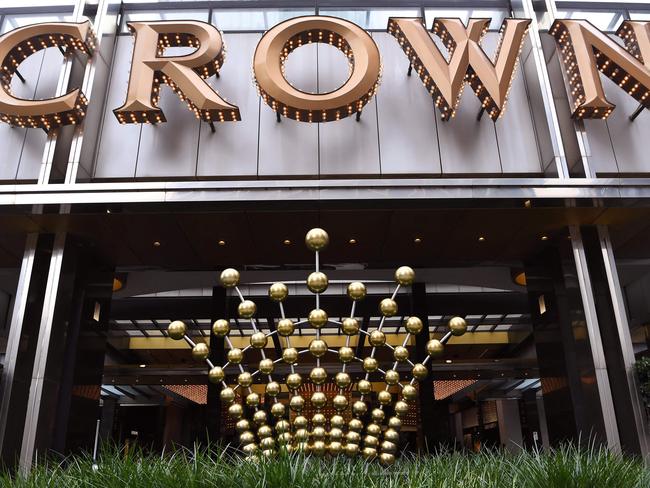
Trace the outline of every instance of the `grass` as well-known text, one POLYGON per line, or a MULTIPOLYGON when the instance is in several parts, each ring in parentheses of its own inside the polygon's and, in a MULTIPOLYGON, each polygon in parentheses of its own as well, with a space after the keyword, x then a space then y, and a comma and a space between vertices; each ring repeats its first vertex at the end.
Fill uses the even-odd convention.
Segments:
POLYGON ((254 462, 243 459, 232 449, 181 449, 159 455, 140 450, 129 453, 117 448, 103 448, 98 468, 94 471, 91 457, 87 455, 72 456, 58 462, 51 460, 37 462, 27 477, 0 475, 0 487, 43 487, 88 488, 137 487, 172 488, 197 487, 250 488, 349 488, 353 487, 374 488, 420 487, 461 488, 650 488, 650 472, 640 460, 621 456, 595 446, 581 447, 565 445, 545 453, 529 452, 513 455, 497 451, 488 451, 477 454, 446 452, 428 456, 402 456, 391 468, 383 468, 378 463, 344 458, 322 459, 301 455, 280 455, 273 459, 264 459, 254 462))

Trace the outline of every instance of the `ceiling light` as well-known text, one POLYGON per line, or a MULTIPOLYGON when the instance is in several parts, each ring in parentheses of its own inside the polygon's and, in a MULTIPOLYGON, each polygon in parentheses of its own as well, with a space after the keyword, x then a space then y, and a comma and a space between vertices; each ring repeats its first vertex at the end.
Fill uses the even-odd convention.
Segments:
POLYGON ((124 284, 122 280, 118 278, 114 278, 113 282, 112 291, 114 292, 118 291, 123 288, 124 284))
POLYGON ((541 238, 542 241, 546 241, 550 239, 549 238, 547 235, 542 235, 541 238))
POLYGON ((349 244, 353 245, 357 243, 357 240, 353 238, 352 238, 350 239, 349 240, 349 244))
POLYGON ((110 209, 106 209, 106 213, 109 214, 111 213, 111 210, 110 209))
POLYGON ((520 272, 516 274, 513 278, 514 282, 519 285, 522 286, 526 286, 527 282, 526 279, 526 275, 524 271, 520 271, 520 272))
POLYGON ((218 243, 219 246, 224 246, 226 245, 226 241, 222 240, 219 240, 218 243))
POLYGON ((290 245, 291 243, 292 242, 288 239, 285 239, 283 242, 284 245, 290 245))
POLYGON ((416 244, 420 244, 422 241, 423 240, 419 237, 415 237, 417 238, 414 238, 414 243, 416 244))
POLYGON ((160 241, 154 241, 153 244, 154 247, 160 247, 161 245, 160 241))
POLYGON ((448 364, 451 364, 452 362, 452 360, 450 359, 448 359, 444 361, 448 364))
POLYGON ((478 240, 479 242, 483 242, 487 239, 483 236, 479 236, 478 240))
POLYGON ((146 366, 146 364, 140 364, 139 367, 141 368, 145 368, 146 366))

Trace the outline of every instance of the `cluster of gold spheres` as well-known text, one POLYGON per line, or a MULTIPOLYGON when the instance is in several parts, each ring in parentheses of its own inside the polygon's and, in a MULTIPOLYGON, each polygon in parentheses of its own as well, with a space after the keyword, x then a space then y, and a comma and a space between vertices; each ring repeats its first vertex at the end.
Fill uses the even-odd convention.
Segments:
POLYGON ((229 338, 230 322, 222 318, 213 322, 212 331, 216 337, 223 337, 228 347, 226 364, 218 366, 212 363, 208 346, 203 342, 196 343, 188 336, 185 323, 177 320, 168 325, 169 337, 178 340, 184 339, 192 348, 193 357, 208 364, 210 382, 221 386, 220 398, 227 407, 229 416, 235 419, 241 448, 247 456, 254 458, 260 454, 270 456, 282 449, 289 451, 297 450, 318 456, 361 455, 368 460, 378 458, 383 465, 393 464, 398 448, 402 421, 419 394, 414 382, 425 380, 428 375, 427 361, 444 353, 444 345, 451 336, 463 335, 467 329, 465 319, 456 316, 449 321, 449 331, 443 338, 430 340, 426 346, 428 355, 421 363, 412 363, 407 347, 411 336, 423 330, 423 321, 414 315, 405 319, 406 338, 401 345, 390 346, 382 329, 386 318, 397 315, 398 307, 395 299, 400 288, 412 285, 416 275, 411 267, 403 266, 395 271, 396 287, 392 296, 381 300, 379 307, 381 318, 378 326, 372 331, 363 330, 354 314, 357 302, 366 297, 366 286, 360 282, 351 282, 346 291, 351 301, 351 314, 340 322, 331 318, 320 306, 319 295, 328 288, 328 277, 319 268, 319 254, 330 243, 326 230, 315 228, 306 233, 305 243, 316 255, 316 269, 306 279, 307 288, 316 296, 316 307, 309 312, 306 320, 295 322, 285 316, 284 303, 288 296, 288 287, 283 283, 273 283, 269 289, 269 298, 279 305, 280 318, 274 331, 262 331, 255 318, 257 308, 254 302, 244 297, 239 289, 240 273, 234 269, 225 269, 219 278, 224 287, 234 290, 239 297, 238 314, 240 319, 249 320, 253 329, 249 345, 242 349, 234 346, 229 338), (291 338, 295 329, 304 323, 315 328, 316 337, 303 351, 291 346, 291 338), (321 329, 329 323, 338 326, 346 337, 344 346, 333 350, 321 336, 321 329), (365 333, 372 348, 370 355, 364 358, 356 357, 351 338, 365 333), (294 368, 303 354, 310 354, 317 361, 306 379, 294 368), (270 408, 265 408, 259 395, 251 387, 256 377, 266 377, 265 393, 271 400, 270 408), (278 334, 282 348, 281 357, 267 357, 265 350, 269 337, 278 334), (378 347, 387 347, 392 350, 393 364, 382 370, 376 358, 378 347), (341 366, 337 371, 327 371, 321 364, 321 358, 327 354, 335 354, 341 366), (361 362, 365 377, 354 383, 347 370, 349 363, 361 362), (250 349, 258 350, 262 358, 257 366, 244 364, 245 352, 250 349), (292 371, 282 379, 273 377, 276 363, 285 363, 292 371), (407 382, 401 380, 397 365, 409 365, 413 378, 407 382), (226 384, 225 371, 229 367, 238 370, 235 385, 226 384), (308 380, 315 388, 307 400, 298 392, 308 380), (323 389, 325 383, 335 383, 337 393, 330 399, 323 389), (315 413, 309 419, 303 413, 308 401, 315 413), (283 390, 290 394, 286 405, 277 398, 283 390), (330 404, 336 413, 328 418, 322 411, 330 404), (370 381, 370 375, 381 378, 380 389, 370 381))

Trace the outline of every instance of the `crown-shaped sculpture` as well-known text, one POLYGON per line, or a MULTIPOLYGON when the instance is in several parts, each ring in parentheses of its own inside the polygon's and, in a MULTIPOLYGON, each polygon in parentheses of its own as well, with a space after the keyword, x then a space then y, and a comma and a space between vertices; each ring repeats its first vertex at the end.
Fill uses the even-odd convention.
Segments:
POLYGON ((176 320, 168 326, 169 337, 178 340, 184 339, 192 348, 192 355, 196 360, 205 361, 209 367, 209 381, 222 386, 220 394, 222 402, 228 406, 228 413, 235 421, 242 450, 249 456, 272 455, 280 449, 305 451, 318 456, 345 454, 352 457, 360 454, 368 460, 378 458, 383 465, 393 464, 398 448, 402 421, 419 394, 414 382, 425 380, 428 375, 427 363, 431 358, 443 355, 445 343, 452 337, 464 334, 467 327, 464 319, 455 316, 448 322, 449 330, 440 340, 432 339, 426 345, 428 356, 420 363, 412 362, 406 347, 412 336, 423 331, 423 321, 414 315, 405 319, 404 326, 407 333, 401 345, 390 345, 383 330, 386 318, 397 315, 398 307, 395 299, 399 289, 411 286, 416 275, 411 267, 401 266, 395 272, 396 286, 391 296, 379 302, 380 321, 374 330, 364 330, 355 316, 356 303, 366 297, 366 286, 360 282, 351 282, 346 289, 351 301, 350 315, 341 321, 332 319, 320 305, 320 295, 328 288, 328 278, 320 269, 320 254, 329 244, 329 236, 325 230, 316 227, 306 234, 305 243, 315 254, 315 270, 306 279, 307 288, 315 295, 315 307, 308 314, 307 319, 296 322, 286 317, 284 303, 288 296, 288 287, 283 283, 273 283, 269 289, 269 298, 278 304, 280 318, 275 329, 264 331, 255 318, 257 308, 254 302, 244 297, 239 288, 240 274, 236 269, 225 269, 219 278, 223 286, 234 291, 239 298, 238 313, 240 319, 249 320, 253 331, 249 345, 242 349, 235 347, 229 337, 231 323, 224 319, 216 320, 212 326, 213 335, 224 338, 228 347, 226 364, 216 366, 209 358, 209 347, 204 343, 196 343, 187 335, 185 322, 176 320), (315 329, 315 337, 306 348, 299 350, 292 346, 291 339, 296 327, 308 324, 315 329), (329 323, 339 327, 345 336, 345 345, 335 349, 328 345, 320 330, 329 323), (368 357, 357 357, 351 343, 353 337, 365 333, 372 348, 368 357), (270 410, 262 408, 260 395, 250 388, 257 376, 267 377, 265 393, 271 400, 270 410), (275 334, 281 337, 281 357, 268 357, 265 348, 269 339, 275 334), (296 371, 296 366, 307 353, 316 359, 307 379, 296 371), (382 369, 376 357, 377 350, 382 347, 392 349, 393 363, 382 369), (325 354, 335 355, 340 363, 339 371, 327 371, 320 363, 325 354), (352 362, 360 362, 365 374, 355 385, 347 369, 352 362), (244 362, 245 354, 249 349, 257 349, 262 358, 257 365, 244 362), (282 379, 274 377, 275 365, 282 362, 288 365, 291 372, 282 379), (401 364, 409 364, 413 379, 402 382, 397 367, 401 364), (225 370, 230 367, 239 370, 235 386, 225 383, 225 370), (371 377, 382 381, 385 386, 374 395, 371 377), (283 388, 289 392, 289 400, 286 405, 278 398, 283 388), (308 400, 300 394, 310 382, 313 388, 308 400), (331 406, 336 413, 328 418, 323 411, 331 406), (304 415, 307 409, 315 412, 310 419, 304 415), (336 390, 330 402, 326 393, 336 390), (357 400, 351 401, 355 388, 357 400))

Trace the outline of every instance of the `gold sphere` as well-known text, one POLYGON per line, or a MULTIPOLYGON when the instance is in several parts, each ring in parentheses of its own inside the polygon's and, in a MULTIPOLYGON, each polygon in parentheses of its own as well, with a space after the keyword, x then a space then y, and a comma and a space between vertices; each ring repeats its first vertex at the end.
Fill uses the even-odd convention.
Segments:
POLYGON ((377 437, 370 435, 366 435, 363 440, 364 442, 364 446, 369 447, 376 448, 379 444, 379 440, 377 437))
POLYGON ((318 358, 324 356, 328 349, 327 343, 323 340, 319 339, 315 339, 310 342, 309 347, 310 352, 313 356, 318 358))
POLYGON ((313 272, 308 276, 307 281, 307 286, 310 291, 314 293, 322 293, 327 289, 328 285, 328 279, 326 275, 322 272, 318 271, 319 272, 313 272))
POLYGON ((266 394, 270 396, 271 397, 275 397, 280 394, 281 390, 280 384, 274 381, 267 383, 265 390, 266 394))
POLYGON ((238 306, 238 311, 239 317, 249 319, 254 316, 257 310, 256 305, 253 301, 249 300, 245 300, 240 302, 238 306))
POLYGON ((302 383, 302 378, 300 374, 296 373, 292 373, 287 376, 286 381, 287 387, 292 390, 299 388, 302 383))
POLYGON ((361 438, 360 434, 356 431, 349 431, 345 436, 346 440, 348 443, 357 444, 359 443, 361 438))
POLYGON ((267 425, 263 425, 258 428, 257 432, 257 436, 261 439, 265 438, 270 437, 273 435, 273 429, 269 426, 267 425))
POLYGON ((456 316, 450 319, 448 323, 448 326, 452 335, 457 336, 461 336, 466 332, 467 328, 467 324, 465 320, 461 317, 456 316))
POLYGON ((243 452, 248 456, 247 459, 253 460, 255 459, 254 454, 258 451, 258 447, 255 443, 251 443, 242 447, 243 452))
POLYGON ((259 362, 259 366, 258 368, 261 373, 266 375, 271 374, 274 370, 274 363, 272 359, 268 358, 264 358, 259 362))
POLYGON ((298 442, 304 442, 308 440, 309 438, 309 433, 305 428, 301 428, 296 430, 294 437, 298 442))
POLYGON ((246 419, 240 419, 236 424, 236 428, 237 432, 241 434, 242 433, 250 430, 250 422, 246 419))
POLYGON ((319 329, 326 325, 328 321, 328 316, 326 312, 322 309, 313 309, 309 314, 308 319, 309 323, 315 328, 319 329))
POLYGON ((369 447, 365 447, 362 451, 362 456, 368 461, 372 460, 377 456, 377 452, 375 448, 369 447))
MULTIPOLYGON (((290 432, 281 432, 277 437, 278 443, 282 445, 286 445, 290 444, 292 440, 292 436, 290 432)), ((277 431, 277 426, 276 429, 277 431)))
POLYGON ((246 445, 254 442, 255 440, 255 436, 252 432, 248 431, 244 432, 242 432, 239 437, 240 442, 242 445, 246 445))
POLYGON ((250 342, 251 346, 256 349, 260 349, 264 348, 267 344, 268 340, 264 332, 259 331, 251 335, 250 342))
POLYGON ((432 357, 438 357, 442 355, 444 351, 444 345, 440 341, 436 339, 431 339, 426 345, 426 349, 428 354, 432 357))
POLYGON ((313 251, 320 251, 327 247, 329 243, 329 237, 328 233, 324 230, 320 228, 313 228, 306 234, 305 238, 305 242, 308 248, 313 251))
POLYGON ((334 441, 339 442, 343 439, 343 432, 340 428, 332 427, 329 433, 329 437, 330 441, 334 441))
POLYGON ((289 319, 285 318, 280 320, 277 325, 277 330, 279 335, 286 337, 291 335, 294 331, 295 327, 293 322, 289 319))
POLYGON ((423 328, 423 324, 421 320, 417 317, 412 317, 407 318, 404 325, 408 332, 412 334, 419 334, 423 328))
POLYGON ((269 289, 269 298, 275 302, 281 302, 285 300, 288 295, 288 288, 284 283, 278 282, 271 285, 269 289))
POLYGON ((402 396, 404 400, 409 401, 407 402, 414 401, 417 397, 418 393, 416 388, 414 386, 410 385, 405 385, 402 390, 402 396))
POLYGON ((369 373, 376 371, 378 368, 378 361, 373 357, 365 357, 363 361, 363 370, 369 373))
POLYGON ((331 456, 336 456, 340 454, 342 450, 342 445, 340 442, 336 441, 331 441, 328 447, 328 451, 331 456))
POLYGON ((258 406, 260 402, 260 398, 258 394, 253 392, 254 393, 249 393, 246 398, 246 403, 249 407, 253 407, 258 406))
POLYGON ((412 284, 414 280, 415 276, 415 272, 411 267, 407 266, 400 266, 395 272, 394 278, 396 282, 403 286, 408 286, 412 284))
POLYGON ((280 402, 277 402, 272 405, 271 409, 271 413, 274 417, 279 418, 283 417, 285 414, 286 409, 284 404, 280 402))
POLYGON ((396 346, 393 352, 394 359, 399 362, 403 362, 407 361, 409 357, 409 353, 407 348, 403 346, 396 346))
POLYGON ((317 413, 313 415, 312 420, 312 425, 314 426, 318 426, 323 427, 327 424, 327 419, 324 414, 321 413, 317 413))
POLYGON ((355 432, 360 432, 363 428, 364 425, 362 421, 358 419, 354 418, 349 421, 348 426, 349 430, 355 432))
POLYGON ((308 425, 308 420, 305 416, 299 415, 294 418, 293 424, 296 429, 305 429, 308 425))
POLYGON ((221 389, 220 396, 221 400, 225 403, 231 403, 234 401, 235 397, 235 393, 233 389, 228 387, 221 389))
POLYGON ((318 440, 313 443, 313 445, 311 451, 315 456, 320 457, 324 455, 326 451, 326 445, 322 440, 318 440))
POLYGON ((205 360, 209 355, 209 347, 204 343, 198 343, 193 347, 192 351, 192 355, 195 360, 205 360))
POLYGON ((354 352, 352 348, 345 346, 339 348, 338 352, 339 358, 339 360, 344 363, 348 363, 352 361, 354 358, 354 352))
POLYGON ((388 427, 397 431, 401 430, 402 423, 401 421, 398 417, 394 416, 388 419, 388 427))
POLYGON ((298 352, 295 348, 291 347, 289 348, 285 348, 283 351, 282 355, 283 361, 289 364, 294 364, 298 359, 298 352))
POLYGON ((316 440, 321 440, 325 439, 326 435, 326 430, 321 426, 318 426, 314 427, 311 434, 313 439, 316 440))
POLYGON ((363 379, 365 380, 359 380, 357 384, 357 388, 360 393, 364 395, 368 394, 372 391, 372 387, 371 383, 367 380, 363 379))
POLYGON ((365 297, 367 292, 365 284, 361 282, 353 282, 348 285, 347 289, 347 293, 350 298, 355 301, 361 300, 365 297))
POLYGON ((393 385, 397 384, 400 380, 400 376, 398 372, 392 369, 388 370, 387 370, 384 376, 384 379, 387 385, 393 385))
POLYGON ((332 403, 334 407, 337 411, 342 411, 346 409, 348 405, 348 401, 346 397, 340 394, 335 396, 332 402, 332 403))
POLYGON ((262 451, 272 450, 275 446, 275 440, 271 437, 267 437, 260 440, 260 448, 264 450, 262 451))
POLYGON ((220 383, 224 380, 225 374, 223 370, 220 366, 216 366, 212 368, 211 368, 208 374, 209 380, 211 383, 216 384, 220 383))
POLYGON ((291 397, 290 402, 290 409, 296 412, 301 412, 304 407, 305 401, 303 397, 299 395, 295 395, 291 397))
POLYGON ((381 405, 389 405, 392 401, 392 397, 391 393, 385 390, 383 390, 378 393, 378 400, 381 405))
POLYGON ((385 453, 381 453, 379 458, 381 466, 390 466, 394 464, 395 460, 395 456, 392 454, 384 452, 385 453))
POLYGON ((246 371, 245 372, 241 372, 238 376, 237 381, 240 386, 244 387, 248 387, 252 384, 253 380, 252 374, 246 371))
POLYGON ((319 385, 324 383, 327 379, 327 373, 325 369, 321 367, 316 367, 311 370, 310 374, 310 378, 313 383, 319 385))
POLYGON ((389 298, 384 298, 380 303, 379 309, 382 315, 386 317, 392 317, 397 313, 398 309, 397 303, 393 299, 389 298))
POLYGON ((330 425, 332 428, 336 428, 341 429, 343 428, 345 424, 345 420, 342 416, 337 414, 338 415, 333 415, 330 420, 330 425))
POLYGON ((403 401, 397 401, 394 407, 395 412, 398 417, 402 417, 406 415, 409 411, 409 407, 407 403, 403 401))
POLYGON ((413 367, 412 369, 412 373, 415 378, 420 381, 426 379, 428 375, 428 372, 427 367, 420 363, 416 363, 413 367))
POLYGON ((359 416, 360 416, 364 415, 367 411, 367 406, 365 402, 359 400, 359 401, 354 402, 352 408, 354 415, 359 416))
POLYGON ((345 454, 350 457, 355 457, 357 456, 359 452, 359 448, 358 444, 351 443, 347 443, 345 447, 345 454))
POLYGON ((316 408, 320 408, 324 407, 327 403, 327 399, 326 395, 322 392, 316 392, 313 393, 310 400, 312 405, 316 408))
POLYGON ((384 333, 382 331, 378 330, 374 330, 370 335, 369 337, 369 341, 372 346, 376 347, 383 346, 386 342, 386 337, 384 333))
POLYGON ((367 426, 366 431, 369 435, 377 437, 381 434, 381 428, 378 424, 374 423, 372 423, 367 426))
POLYGON ((356 335, 359 331, 359 324, 357 319, 350 317, 348 317, 343 319, 341 327, 342 332, 347 335, 350 336, 356 335))
POLYGON ((240 275, 238 271, 232 268, 228 268, 223 270, 220 276, 220 281, 223 286, 227 288, 232 288, 238 285, 240 280, 240 275))
POLYGON ((384 439, 395 444, 399 444, 399 434, 396 430, 392 428, 388 428, 384 433, 384 439))
POLYGON ((263 410, 259 410, 255 412, 253 416, 253 420, 256 424, 261 426, 262 425, 266 424, 267 418, 266 412, 263 410))
POLYGON ((383 453, 387 453, 394 454, 397 450, 397 445, 389 441, 386 440, 381 443, 380 448, 383 453))
POLYGON ((351 378, 349 374, 344 372, 340 372, 336 374, 335 378, 335 382, 338 388, 344 389, 348 387, 351 383, 351 378))
POLYGON ((219 337, 223 337, 228 334, 230 330, 230 326, 228 321, 224 319, 218 319, 213 323, 212 327, 212 331, 215 336, 219 337))
POLYGON ((240 364, 243 359, 243 352, 238 348, 233 348, 227 351, 227 358, 230 363, 235 364, 240 364))
POLYGON ((378 408, 374 408, 371 413, 372 420, 378 423, 382 423, 385 418, 385 413, 382 409, 378 408))
POLYGON ((241 404, 237 403, 234 403, 229 406, 228 411, 229 416, 235 419, 240 419, 243 414, 243 408, 241 404))
POLYGON ((183 338, 186 332, 186 326, 184 322, 179 320, 177 320, 170 323, 168 327, 168 333, 169 337, 175 340, 179 340, 183 338))
POLYGON ((276 423, 275 428, 278 433, 285 433, 290 431, 291 427, 291 425, 289 421, 285 420, 280 420, 276 423))

